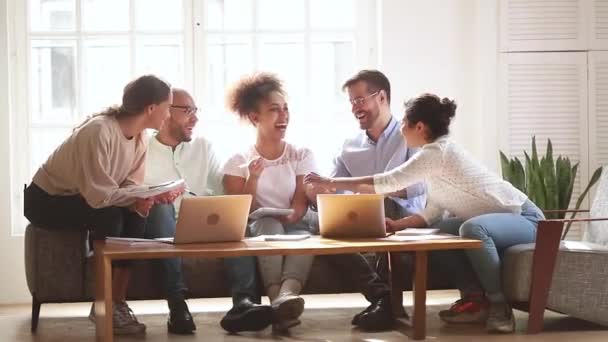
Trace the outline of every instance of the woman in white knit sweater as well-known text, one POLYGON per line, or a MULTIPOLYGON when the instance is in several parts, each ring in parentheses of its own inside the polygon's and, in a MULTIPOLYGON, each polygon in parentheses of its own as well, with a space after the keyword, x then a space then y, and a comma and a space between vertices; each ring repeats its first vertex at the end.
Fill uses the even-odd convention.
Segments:
POLYGON ((437 226, 443 231, 464 237, 478 239, 483 242, 482 248, 466 251, 467 260, 462 252, 451 251, 442 255, 441 263, 463 292, 463 298, 453 305, 451 309, 440 313, 441 318, 448 322, 474 322, 485 321, 488 332, 511 332, 515 329, 512 311, 502 293, 500 270, 500 252, 515 244, 534 242, 538 221, 544 218, 542 213, 524 194, 476 161, 465 151, 447 138, 451 119, 455 116, 456 104, 447 98, 441 99, 433 94, 424 94, 407 102, 401 132, 409 147, 422 147, 419 152, 402 165, 388 172, 367 177, 347 178, 327 178, 314 174, 307 175, 304 182, 317 186, 361 192, 389 193, 420 182, 426 182, 428 194, 427 206, 421 213, 394 221, 387 219, 387 230, 392 231, 413 227, 437 226), (444 211, 448 211, 454 217, 441 221, 444 211), (470 272, 471 264, 477 279, 470 272), (478 279, 482 288, 475 286, 478 279))

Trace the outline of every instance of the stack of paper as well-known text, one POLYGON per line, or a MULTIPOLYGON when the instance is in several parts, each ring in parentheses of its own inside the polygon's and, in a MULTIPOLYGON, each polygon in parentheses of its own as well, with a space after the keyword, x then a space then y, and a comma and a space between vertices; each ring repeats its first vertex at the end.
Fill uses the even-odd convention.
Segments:
POLYGON ((167 192, 179 189, 185 185, 185 181, 182 179, 172 181, 155 185, 136 186, 128 188, 128 194, 133 197, 142 198, 147 198, 151 197, 167 192))
POLYGON ((439 233, 439 229, 435 228, 406 228, 408 229, 401 230, 396 232, 395 235, 400 236, 415 236, 426 235, 435 234, 439 233))

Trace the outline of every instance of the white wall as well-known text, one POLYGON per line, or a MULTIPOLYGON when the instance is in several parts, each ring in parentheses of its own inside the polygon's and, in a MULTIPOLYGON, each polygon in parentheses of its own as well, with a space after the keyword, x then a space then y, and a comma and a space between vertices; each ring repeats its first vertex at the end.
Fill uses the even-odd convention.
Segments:
POLYGON ((0 237, 0 271, 2 275, 0 283, 0 303, 12 303, 25 302, 30 300, 25 281, 23 237, 11 237, 10 170, 10 130, 9 105, 10 95, 7 90, 9 86, 9 76, 7 26, 7 0, 0 0, 0 129, 0 190, 0 237))
MULTIPOLYGON (((453 132, 455 138, 492 168, 497 168, 496 111, 497 4, 497 0, 379 0, 379 24, 380 68, 390 77, 393 89, 393 114, 401 117, 403 100, 425 91, 455 98, 459 105, 453 132)), ((10 237, 10 193, 9 114, 9 75, 7 31, 7 0, 0 1, 0 189, 8 189, 0 193, 0 272, 2 276, 0 283, 0 303, 28 302, 30 298, 26 285, 23 257, 23 237, 10 237)))
POLYGON ((472 153, 494 169, 497 158, 495 146, 486 146, 487 137, 482 133, 491 130, 492 121, 487 118, 496 114, 494 92, 496 60, 496 27, 497 23, 496 0, 431 0, 419 1, 383 0, 380 4, 381 26, 380 67, 390 78, 392 85, 392 106, 394 115, 400 118, 403 113, 403 101, 424 92, 431 92, 443 97, 455 98, 458 104, 457 114, 452 129, 452 135, 472 153))

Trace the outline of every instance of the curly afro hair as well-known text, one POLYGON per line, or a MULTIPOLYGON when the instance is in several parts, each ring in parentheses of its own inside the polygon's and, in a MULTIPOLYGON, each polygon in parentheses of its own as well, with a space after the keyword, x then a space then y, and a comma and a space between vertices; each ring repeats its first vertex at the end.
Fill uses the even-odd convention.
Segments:
POLYGON ((283 83, 276 75, 271 73, 262 72, 246 76, 237 81, 227 93, 226 102, 227 108, 238 115, 242 119, 246 120, 251 112, 256 111, 260 101, 266 99, 272 92, 278 92, 283 95, 286 94, 283 88, 283 83))

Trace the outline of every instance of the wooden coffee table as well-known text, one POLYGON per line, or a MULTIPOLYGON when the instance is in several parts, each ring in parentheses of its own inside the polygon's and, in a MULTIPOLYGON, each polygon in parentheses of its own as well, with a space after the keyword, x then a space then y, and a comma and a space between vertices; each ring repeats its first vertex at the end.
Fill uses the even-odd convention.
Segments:
POLYGON ((402 309, 402 290, 393 279, 397 272, 395 252, 413 252, 415 256, 415 271, 413 288, 414 298, 412 319, 409 323, 412 327, 411 337, 417 340, 424 339, 426 335, 426 311, 427 265, 428 252, 438 250, 480 248, 481 242, 477 240, 462 239, 457 237, 445 239, 420 241, 398 241, 393 238, 341 240, 327 239, 316 236, 303 241, 276 241, 272 242, 247 240, 238 242, 175 245, 162 243, 129 243, 114 241, 96 241, 94 249, 95 255, 95 296, 96 336, 98 341, 113 341, 112 316, 105 313, 112 313, 112 269, 111 265, 113 260, 170 258, 177 257, 196 257, 219 258, 245 256, 280 255, 323 255, 368 252, 389 252, 393 309, 398 314, 402 309))

